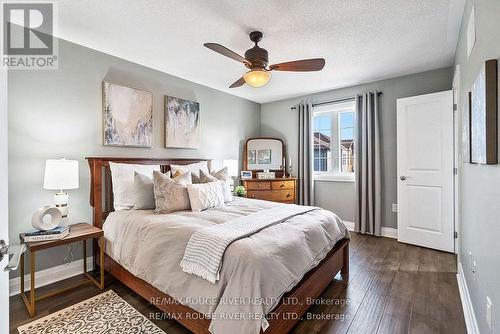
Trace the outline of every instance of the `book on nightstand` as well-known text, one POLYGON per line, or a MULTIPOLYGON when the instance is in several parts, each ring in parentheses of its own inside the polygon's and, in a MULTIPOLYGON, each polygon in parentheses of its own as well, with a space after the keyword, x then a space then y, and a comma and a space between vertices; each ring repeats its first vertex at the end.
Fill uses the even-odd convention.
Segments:
POLYGON ((20 234, 20 238, 22 242, 36 242, 43 241, 58 240, 63 238, 67 236, 70 232, 70 226, 61 226, 55 228, 51 230, 41 231, 34 231, 20 234))

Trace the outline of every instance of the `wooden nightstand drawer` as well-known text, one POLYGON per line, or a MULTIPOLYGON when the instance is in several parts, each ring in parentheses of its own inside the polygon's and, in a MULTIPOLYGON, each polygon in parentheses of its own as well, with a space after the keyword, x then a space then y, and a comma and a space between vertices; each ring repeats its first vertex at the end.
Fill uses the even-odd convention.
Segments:
POLYGON ((282 202, 294 202, 295 200, 294 190, 272 190, 270 191, 248 191, 247 193, 247 197, 249 198, 265 200, 271 201, 282 202))
POLYGON ((247 190, 270 190, 271 188, 271 182, 269 181, 245 181, 247 190))
POLYGON ((295 189, 295 181, 273 181, 271 184, 271 189, 276 190, 291 189, 295 189))

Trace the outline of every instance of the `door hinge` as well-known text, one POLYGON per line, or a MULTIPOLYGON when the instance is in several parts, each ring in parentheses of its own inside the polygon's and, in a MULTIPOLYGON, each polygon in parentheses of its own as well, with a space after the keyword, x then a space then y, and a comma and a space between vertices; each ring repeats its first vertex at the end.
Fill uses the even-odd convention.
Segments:
POLYGON ((454 233, 454 237, 455 239, 458 238, 458 232, 455 231, 454 233))
POLYGON ((454 175, 458 175, 458 168, 454 167, 456 168, 453 168, 453 173, 454 175))
POLYGON ((457 104, 453 104, 453 111, 457 111, 458 107, 458 105, 457 104))

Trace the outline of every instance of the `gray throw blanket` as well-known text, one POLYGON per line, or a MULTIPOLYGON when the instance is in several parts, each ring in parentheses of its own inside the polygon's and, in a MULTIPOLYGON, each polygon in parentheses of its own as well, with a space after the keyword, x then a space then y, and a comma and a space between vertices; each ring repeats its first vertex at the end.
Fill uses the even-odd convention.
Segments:
POLYGON ((246 216, 240 217, 222 224, 206 227, 199 230, 193 234, 190 238, 180 265, 184 272, 196 275, 205 279, 212 283, 218 282, 222 263, 223 256, 227 248, 231 243, 240 239, 248 237, 267 227, 281 223, 295 216, 319 209, 314 207, 285 204, 246 216))

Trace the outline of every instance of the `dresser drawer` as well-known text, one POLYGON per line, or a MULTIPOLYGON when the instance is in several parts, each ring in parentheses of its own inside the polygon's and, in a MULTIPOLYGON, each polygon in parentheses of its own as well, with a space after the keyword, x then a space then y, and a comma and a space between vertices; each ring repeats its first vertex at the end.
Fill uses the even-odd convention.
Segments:
POLYGON ((271 188, 271 182, 269 181, 245 181, 247 190, 270 190, 271 188))
POLYGON ((275 190, 294 189, 295 187, 295 181, 272 181, 271 184, 271 189, 275 190))
POLYGON ((295 201, 295 197, 294 190, 272 190, 270 191, 247 191, 247 198, 251 198, 271 201, 282 202, 288 202, 290 203, 295 201))

